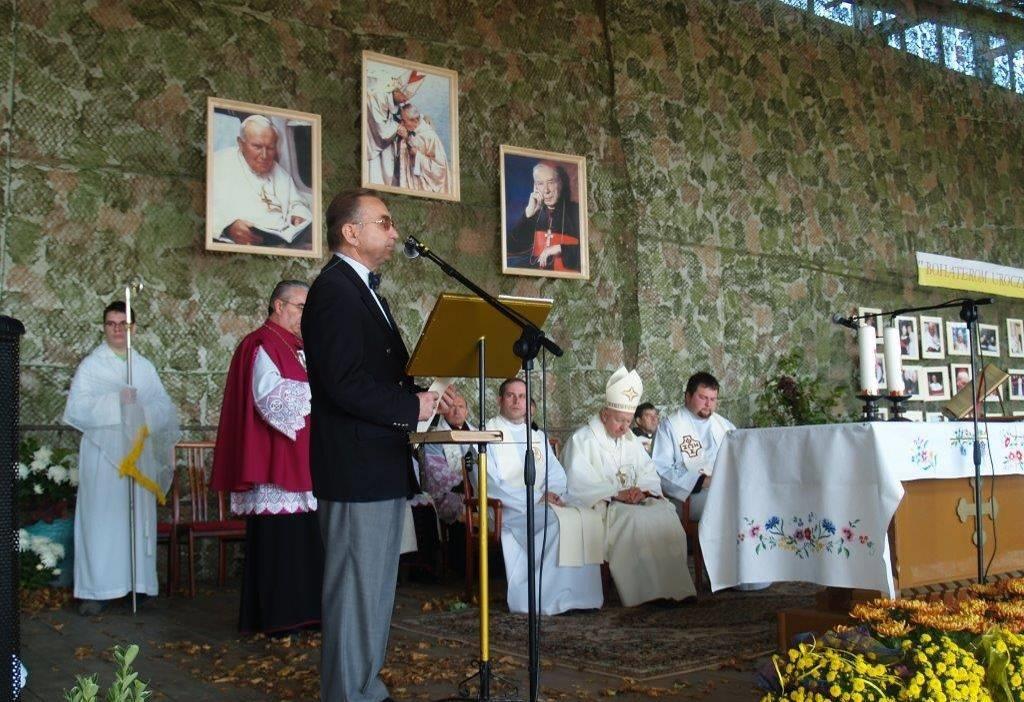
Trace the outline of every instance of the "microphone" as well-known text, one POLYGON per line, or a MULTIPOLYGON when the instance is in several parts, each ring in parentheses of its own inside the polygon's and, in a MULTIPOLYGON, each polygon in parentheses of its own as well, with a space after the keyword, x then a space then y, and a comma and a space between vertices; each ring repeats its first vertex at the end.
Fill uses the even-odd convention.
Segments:
POLYGON ((423 251, 424 247, 415 237, 410 235, 406 240, 404 244, 404 254, 407 258, 412 259, 418 258, 423 251))
POLYGON ((837 313, 832 315, 831 320, 833 323, 847 327, 851 329, 857 330, 860 326, 850 318, 843 317, 837 313))

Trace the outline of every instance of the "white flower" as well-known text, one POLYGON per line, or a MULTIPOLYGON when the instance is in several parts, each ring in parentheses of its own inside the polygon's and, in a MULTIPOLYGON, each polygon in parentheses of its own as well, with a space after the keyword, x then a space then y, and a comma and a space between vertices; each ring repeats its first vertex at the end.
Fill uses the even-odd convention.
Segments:
POLYGON ((43 490, 42 486, 37 483, 37 484, 33 485, 33 490, 34 494, 39 495, 43 494, 43 490))
POLYGON ((73 486, 77 486, 79 482, 79 469, 75 467, 69 467, 68 470, 68 482, 73 486))
POLYGON ((18 533, 19 541, 19 551, 24 552, 30 550, 31 546, 31 537, 28 532, 24 529, 19 529, 18 533))
POLYGON ((44 569, 44 565, 41 563, 40 563, 36 565, 36 570, 40 571, 44 569))
POLYGON ((60 465, 53 465, 48 468, 47 475, 51 481, 57 484, 62 484, 68 480, 68 470, 64 467, 60 465))
POLYGON ((23 463, 19 463, 17 467, 17 471, 19 480, 26 480, 28 477, 30 472, 28 466, 23 463))
POLYGON ((37 457, 31 462, 30 467, 32 473, 44 473, 49 466, 49 461, 42 460, 37 457))
POLYGON ((46 550, 45 552, 38 554, 40 558, 41 563, 47 568, 52 568, 56 566, 56 558, 54 554, 50 550, 46 550))
POLYGON ((43 462, 49 464, 52 458, 53 453, 51 448, 43 446, 39 448, 33 455, 34 462, 38 460, 43 462))
POLYGON ((59 576, 61 573, 61 569, 59 568, 54 568, 53 571, 53 575, 55 576, 59 576))

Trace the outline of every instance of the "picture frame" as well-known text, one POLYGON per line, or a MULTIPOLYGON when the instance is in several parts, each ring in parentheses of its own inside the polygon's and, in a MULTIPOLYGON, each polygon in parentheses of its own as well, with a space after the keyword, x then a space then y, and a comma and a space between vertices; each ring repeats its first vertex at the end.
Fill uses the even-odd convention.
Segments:
POLYGON ((922 367, 911 365, 904 365, 902 368, 905 388, 904 392, 908 401, 921 401, 923 397, 921 381, 922 373, 922 367))
POLYGON ((951 392, 954 396, 965 387, 969 386, 972 378, 972 368, 970 363, 949 363, 950 387, 951 392))
POLYGON ((1024 400, 1024 369, 1014 369, 1012 368, 1007 370, 1010 377, 1008 383, 1009 389, 1008 400, 1024 400))
POLYGON ((905 410, 903 416, 908 420, 914 422, 925 422, 925 417, 923 410, 905 410))
POLYGON ((1018 358, 1024 358, 1024 319, 1014 318, 1006 318, 1007 338, 1007 352, 1009 357, 1018 358))
POLYGON ((945 422, 949 419, 940 411, 927 411, 925 414, 925 420, 928 422, 945 422))
POLYGON ((920 325, 921 359, 944 359, 946 355, 945 342, 943 331, 943 318, 935 316, 920 316, 920 325))
POLYGON ((889 415, 890 415, 888 407, 878 407, 877 410, 877 415, 880 421, 889 421, 889 415))
POLYGON ((458 72, 365 50, 362 54, 361 95, 361 186, 376 191, 458 202, 461 198, 459 160, 458 72))
MULTIPOLYGON (((988 403, 1001 403, 1003 398, 1003 386, 997 387, 991 392, 986 396, 985 401, 988 403)), ((991 416, 995 416, 990 413, 989 414, 991 416)))
POLYGON ((885 372, 884 357, 881 353, 875 356, 875 374, 879 389, 887 389, 887 380, 885 372))
POLYGON ((947 355, 952 356, 970 356, 969 335, 969 331, 966 322, 960 321, 945 321, 946 327, 947 355))
POLYGON ((980 356, 993 357, 1000 357, 999 326, 991 324, 979 324, 977 325, 978 331, 978 348, 980 356))
MULTIPOLYGON (((876 346, 883 346, 884 317, 877 316, 864 320, 864 322, 874 327, 876 332, 876 346)), ((860 317, 869 314, 881 314, 882 308, 864 307, 857 307, 857 316, 860 317)))
POLYGON ((901 358, 909 360, 918 360, 920 356, 918 325, 918 321, 916 317, 906 316, 898 316, 894 318, 894 323, 898 331, 901 349, 901 358))
POLYGON ((588 213, 587 206, 587 173, 585 157, 548 151, 499 145, 500 173, 502 274, 573 279, 589 279, 588 213))
POLYGON ((1012 416, 1015 417, 1024 417, 1024 410, 1016 410, 1012 411, 1012 416))
POLYGON ((205 248, 209 251, 318 258, 323 256, 321 181, 321 119, 319 115, 288 109, 212 97, 207 97, 206 228, 205 248))
POLYGON ((943 365, 938 366, 930 366, 921 368, 921 381, 922 399, 926 401, 947 401, 951 398, 949 369, 943 365))

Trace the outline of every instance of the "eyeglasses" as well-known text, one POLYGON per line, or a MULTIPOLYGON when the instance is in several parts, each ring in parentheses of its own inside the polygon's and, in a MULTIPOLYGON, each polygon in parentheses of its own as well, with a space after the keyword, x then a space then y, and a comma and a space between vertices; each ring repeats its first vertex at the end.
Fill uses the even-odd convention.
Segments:
POLYGON ((115 322, 113 321, 105 321, 103 326, 109 329, 126 329, 131 325, 126 321, 115 322))
POLYGON ((360 221, 355 222, 356 224, 363 225, 371 223, 379 225, 386 231, 396 227, 395 221, 390 215, 385 215, 377 219, 360 221))
POLYGON ((304 310, 304 303, 295 303, 287 300, 283 300, 281 301, 285 304, 290 305, 297 307, 300 311, 304 310))

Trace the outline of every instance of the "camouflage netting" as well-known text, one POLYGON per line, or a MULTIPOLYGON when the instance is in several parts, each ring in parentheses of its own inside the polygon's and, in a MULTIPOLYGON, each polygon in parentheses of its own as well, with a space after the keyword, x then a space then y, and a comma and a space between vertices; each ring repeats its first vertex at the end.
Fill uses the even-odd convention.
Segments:
MULTIPOLYGON (((1021 265, 1024 219, 1021 96, 887 48, 882 41, 771 1, 688 0, 542 3, 486 0, 329 2, 321 0, 75 2, 0 0, 0 74, 5 82, 0 183, 7 206, 0 221, 0 311, 24 321, 23 424, 57 423, 74 366, 100 339, 99 311, 137 273, 148 283, 139 305, 138 347, 155 362, 187 425, 215 425, 225 371, 237 339, 260 322, 272 284, 282 277, 312 278, 320 264, 310 260, 204 252, 205 100, 210 95, 322 114, 324 198, 359 183, 359 52, 367 49, 457 70, 460 78, 461 203, 395 196, 387 198, 404 234, 413 233, 493 292, 554 297, 556 308, 548 330, 569 352, 550 367, 550 424, 565 429, 584 421, 614 366, 638 363, 650 400, 664 406, 681 400, 681 381, 693 370, 708 368, 724 379, 723 411, 741 425, 750 419, 753 397, 777 357, 795 347, 837 383, 851 385, 855 348, 848 334, 827 322, 832 311, 941 301, 957 294, 916 287, 915 250, 1021 265), (591 280, 583 283, 500 275, 498 144, 582 154, 589 160, 591 280)), ((410 343, 415 339, 439 289, 457 289, 427 262, 389 264, 383 288, 410 343)), ((1002 303, 984 314, 1005 333, 1003 318, 1024 316, 1022 304, 1002 303)))

